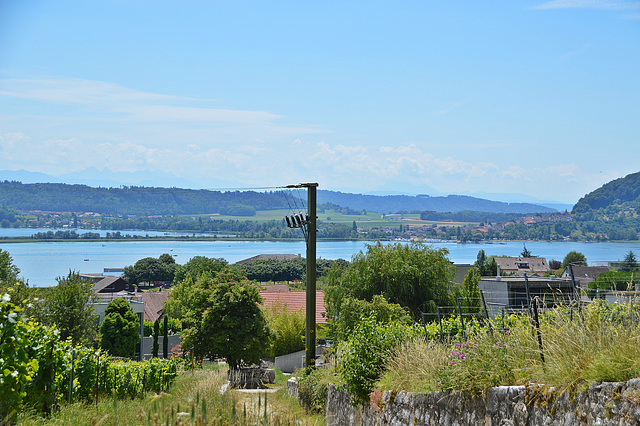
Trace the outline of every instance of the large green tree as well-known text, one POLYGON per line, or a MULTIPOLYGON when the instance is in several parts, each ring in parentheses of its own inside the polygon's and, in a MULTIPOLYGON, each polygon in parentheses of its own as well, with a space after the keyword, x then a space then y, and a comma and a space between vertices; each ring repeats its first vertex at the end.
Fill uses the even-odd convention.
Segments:
POLYGON ((96 323, 96 316, 93 306, 90 302, 93 295, 92 284, 81 279, 79 273, 70 271, 67 277, 57 277, 57 286, 53 287, 44 300, 45 312, 44 320, 49 325, 55 326, 60 332, 60 338, 64 340, 71 338, 74 344, 79 344, 90 346, 95 342, 97 336, 96 323))
POLYGON ((183 319, 189 311, 195 309, 203 302, 197 298, 198 293, 197 289, 210 280, 216 280, 217 275, 222 275, 222 280, 229 280, 236 281, 246 279, 246 276, 236 269, 228 267, 222 267, 223 262, 219 259, 210 259, 214 262, 209 262, 208 258, 199 257, 193 261, 182 266, 190 265, 180 273, 185 273, 183 280, 175 282, 168 299, 164 304, 164 314, 172 318, 183 319))
POLYGON ((189 310, 183 322, 182 347, 185 352, 192 350, 196 358, 211 357, 224 358, 232 369, 243 365, 250 365, 259 361, 261 356, 266 353, 270 338, 270 334, 266 319, 260 306, 262 302, 257 284, 243 278, 241 274, 230 272, 221 274, 213 278, 204 274, 195 284, 189 310))
POLYGON ((108 352, 113 356, 125 357, 133 359, 135 355, 135 346, 139 339, 140 323, 138 317, 133 311, 125 298, 119 298, 109 302, 105 311, 105 318, 100 327, 100 347, 108 352))
POLYGON ((417 242, 406 244, 399 243, 384 245, 378 242, 366 246, 366 252, 361 251, 353 257, 349 267, 332 271, 328 276, 327 300, 330 315, 339 314, 342 300, 347 296, 372 301, 375 295, 383 295, 388 302, 397 304, 408 309, 416 320, 421 319, 421 312, 436 312, 436 306, 452 306, 454 294, 453 278, 454 268, 447 257, 449 251, 444 248, 436 248, 417 242))
POLYGON ((168 254, 164 254, 157 258, 149 257, 138 260, 134 265, 125 267, 124 276, 131 284, 162 282, 173 282, 175 271, 177 266, 173 257, 168 254))
POLYGON ((204 273, 210 273, 214 275, 226 267, 229 263, 223 258, 208 258, 204 256, 194 256, 186 264, 177 266, 174 277, 173 284, 175 285, 181 282, 189 275, 193 278, 196 279, 204 273))
POLYGON ((569 264, 576 266, 587 266, 587 260, 584 254, 580 252, 574 251, 570 251, 565 257, 562 263, 562 268, 567 268, 569 264))

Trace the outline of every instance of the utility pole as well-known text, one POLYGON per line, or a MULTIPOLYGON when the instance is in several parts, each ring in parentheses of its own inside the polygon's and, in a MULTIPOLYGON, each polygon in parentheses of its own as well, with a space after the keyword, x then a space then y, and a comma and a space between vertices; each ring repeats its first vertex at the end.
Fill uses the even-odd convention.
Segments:
POLYGON ((316 345, 316 246, 317 220, 317 191, 318 183, 306 183, 295 185, 289 185, 284 188, 307 188, 308 198, 308 211, 306 217, 301 217, 301 215, 295 215, 290 218, 285 218, 289 227, 299 227, 305 230, 306 244, 306 320, 305 347, 305 359, 307 368, 311 367, 315 367, 316 345))

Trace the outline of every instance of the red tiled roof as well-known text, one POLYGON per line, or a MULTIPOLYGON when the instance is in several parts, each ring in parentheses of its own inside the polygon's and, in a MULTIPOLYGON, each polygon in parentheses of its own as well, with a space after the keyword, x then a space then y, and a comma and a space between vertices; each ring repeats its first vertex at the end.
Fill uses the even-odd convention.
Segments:
MULTIPOLYGON (((293 312, 301 309, 304 311, 306 308, 306 291, 273 292, 265 291, 261 291, 260 294, 263 298, 265 307, 269 307, 277 301, 286 304, 288 311, 293 312)), ((316 323, 327 323, 325 304, 324 306, 324 291, 316 291, 316 323)))

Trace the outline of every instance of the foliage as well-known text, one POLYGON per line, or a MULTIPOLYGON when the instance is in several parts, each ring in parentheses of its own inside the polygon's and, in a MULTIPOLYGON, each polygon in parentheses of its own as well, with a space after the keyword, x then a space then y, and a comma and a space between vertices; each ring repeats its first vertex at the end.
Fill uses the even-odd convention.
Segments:
POLYGON ((580 252, 574 251, 570 251, 564 258, 561 267, 566 269, 570 264, 576 266, 587 266, 587 260, 584 254, 580 252))
POLYGON ((300 257, 293 259, 258 259, 251 262, 244 263, 237 266, 250 280, 255 280, 259 282, 278 281, 288 281, 301 280, 306 268, 306 263, 305 259, 300 257))
POLYGON ((12 285, 18 280, 18 276, 20 272, 19 268, 13 264, 13 260, 8 251, 0 249, 0 286, 12 285))
POLYGON ((481 277, 482 276, 497 276, 497 265, 494 256, 487 257, 484 250, 480 250, 477 255, 477 259, 474 265, 481 277))
POLYGON ((523 249, 520 255, 521 257, 525 258, 534 257, 532 253, 526 248, 526 244, 523 244, 523 249))
POLYGON ((479 288, 480 274, 479 274, 471 268, 464 279, 461 294, 461 306, 463 309, 463 313, 479 314, 482 310, 481 301, 481 297, 479 288))
POLYGON ((167 315, 164 315, 163 320, 163 358, 168 358, 169 353, 168 344, 169 342, 168 335, 169 328, 168 323, 168 319, 169 319, 167 315))
POLYGON ((91 346, 95 343, 97 337, 96 322, 97 317, 90 302, 93 295, 92 284, 81 279, 79 273, 70 271, 67 277, 56 278, 58 283, 49 293, 43 302, 45 306, 46 313, 43 318, 45 324, 56 327, 60 332, 60 338, 64 340, 71 339, 73 343, 91 346))
POLYGON ((337 352, 337 371, 345 384, 345 388, 354 396, 357 402, 365 403, 375 384, 385 370, 387 362, 398 345, 416 335, 416 330, 407 325, 395 322, 387 323, 379 323, 373 315, 368 317, 363 317, 347 340, 339 344, 337 352))
POLYGON ((124 277, 132 284, 144 283, 167 282, 172 282, 174 278, 174 274, 177 266, 174 259, 171 255, 165 253, 158 258, 147 257, 139 260, 132 266, 126 266, 124 270, 124 277))
POLYGON ((159 324, 160 319, 158 317, 153 324, 153 336, 152 351, 152 355, 153 359, 158 357, 159 349, 159 333, 160 329, 159 324))
POLYGON ((624 291, 634 289, 635 285, 640 283, 640 275, 636 272, 629 272, 610 271, 599 274, 597 278, 588 284, 588 289, 593 290, 624 291))
POLYGON ((447 306, 453 304, 453 293, 451 283, 453 279, 453 267, 447 258, 448 250, 443 248, 434 248, 418 242, 383 245, 379 242, 366 246, 366 253, 361 252, 353 256, 350 266, 339 273, 333 273, 329 279, 326 291, 330 316, 339 315, 341 301, 348 296, 371 301, 374 295, 381 294, 391 303, 398 304, 408 309, 416 320, 421 318, 421 312, 435 312, 436 305, 447 306))
POLYGON ((457 339, 441 343, 434 341, 425 342, 421 339, 401 347, 387 363, 386 372, 378 385, 388 389, 402 389, 414 392, 445 390, 467 391, 479 393, 492 386, 526 384, 532 382, 569 389, 588 385, 595 381, 624 381, 640 375, 640 348, 637 344, 640 334, 636 322, 640 314, 640 303, 611 305, 601 301, 597 301, 583 309, 581 315, 573 308, 562 306, 540 314, 540 325, 545 363, 541 360, 541 351, 529 318, 524 315, 513 315, 492 320, 492 329, 477 327, 468 330, 466 339, 459 334, 457 339))
POLYGON ((298 398, 300 402, 308 411, 316 413, 321 413, 325 410, 328 388, 330 383, 336 384, 335 370, 331 365, 323 368, 304 370, 299 370, 303 373, 297 378, 298 386, 298 398))
POLYGON ((164 304, 164 313, 172 318, 176 318, 182 320, 186 316, 188 312, 200 308, 205 301, 202 291, 207 289, 213 283, 226 280, 237 281, 247 280, 246 276, 240 272, 237 268, 227 267, 219 271, 210 271, 206 270, 197 276, 190 273, 186 275, 185 279, 174 285, 169 295, 169 299, 164 304))
POLYGON ((185 280, 188 275, 195 279, 204 273, 210 273, 214 275, 226 267, 229 263, 223 258, 208 258, 204 256, 193 256, 188 262, 183 265, 180 265, 176 268, 174 277, 173 284, 176 285, 185 280))
POLYGON ((362 318, 374 315, 379 323, 396 323, 409 325, 413 322, 412 318, 406 309, 397 304, 390 303, 381 295, 374 295, 371 302, 351 297, 347 297, 342 301, 340 313, 335 319, 331 318, 329 322, 330 327, 329 336, 338 342, 346 340, 351 334, 362 318))
POLYGON ((634 271, 638 269, 640 265, 638 263, 637 257, 634 252, 630 250, 631 251, 627 252, 620 267, 620 272, 629 272, 634 271))
POLYGON ((630 174, 622 178, 614 180, 591 192, 580 199, 573 208, 573 212, 577 213, 581 213, 606 207, 615 203, 630 203, 637 202, 640 198, 640 172, 636 173, 630 174))
POLYGON ((33 378, 37 372, 39 367, 37 359, 31 359, 26 349, 29 344, 30 325, 19 307, 11 303, 9 295, 5 294, 0 301, 0 359, 2 359, 2 372, 0 372, 0 410, 0 420, 4 419, 13 412, 19 409, 27 395, 27 385, 33 378))
POLYGON ((200 277, 193 287, 193 292, 183 324, 182 347, 185 352, 192 350, 196 358, 208 357, 213 358, 217 357, 226 358, 227 362, 233 369, 243 364, 251 364, 257 362, 264 353, 270 339, 270 335, 264 315, 259 305, 262 303, 258 286, 253 282, 246 280, 238 271, 226 270, 212 278, 206 275, 200 277))
POLYGON ((291 312, 287 309, 287 305, 279 302, 275 302, 268 308, 264 308, 264 313, 267 320, 268 326, 273 336, 268 351, 270 357, 274 357, 291 353, 305 349, 305 327, 306 321, 305 314, 301 309, 297 311, 291 312))
POLYGON ((125 298, 120 298, 110 301, 105 310, 105 317, 100 327, 100 347, 112 355, 120 357, 133 358, 135 354, 135 346, 140 337, 139 334, 140 325, 138 317, 133 311, 125 298))

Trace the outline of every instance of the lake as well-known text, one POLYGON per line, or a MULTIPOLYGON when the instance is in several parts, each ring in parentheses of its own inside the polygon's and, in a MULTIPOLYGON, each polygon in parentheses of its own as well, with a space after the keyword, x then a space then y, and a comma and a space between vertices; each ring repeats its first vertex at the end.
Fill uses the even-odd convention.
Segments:
MULTIPOLYGON (((105 267, 115 268, 128 266, 145 257, 158 257, 165 252, 173 255, 178 264, 184 264, 195 255, 226 259, 230 264, 260 254, 299 254, 305 257, 306 247, 304 241, 283 242, 279 241, 242 241, 238 240, 198 241, 145 241, 97 242, 78 241, 0 244, 0 248, 10 253, 14 263, 21 271, 20 276, 25 278, 31 286, 48 286, 56 284, 56 277, 66 276, 70 270, 86 273, 102 273, 105 267)), ((527 248, 533 255, 561 261, 569 251, 577 251, 583 253, 589 262, 622 260, 627 252, 631 250, 639 254, 640 243, 610 243, 552 242, 526 242, 527 248)), ((482 249, 489 255, 519 256, 523 248, 523 242, 515 242, 474 244, 444 243, 436 243, 431 246, 446 248, 449 252, 449 259, 455 263, 475 263, 478 251, 482 249)), ((336 259, 341 258, 350 260, 352 256, 365 248, 366 241, 318 241, 317 246, 317 256, 326 259, 336 259)), ((0 229, 0 236, 15 236, 4 233, 11 230, 0 229)), ((156 235, 151 232, 143 232, 143 234, 156 235)))

